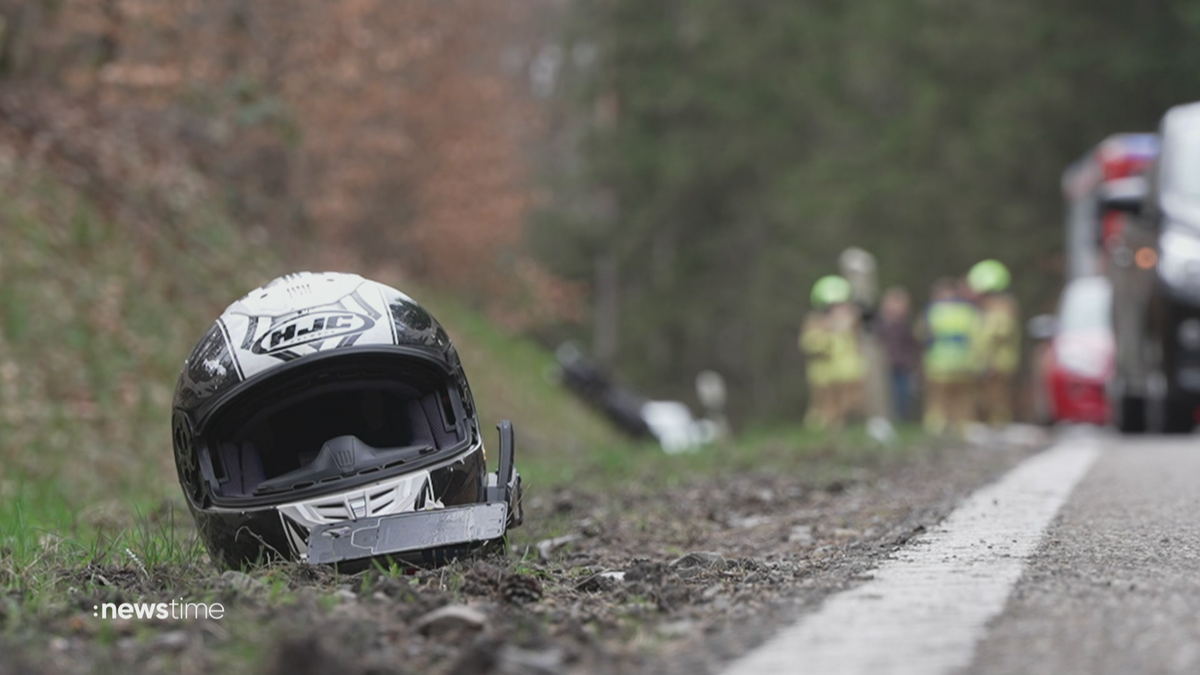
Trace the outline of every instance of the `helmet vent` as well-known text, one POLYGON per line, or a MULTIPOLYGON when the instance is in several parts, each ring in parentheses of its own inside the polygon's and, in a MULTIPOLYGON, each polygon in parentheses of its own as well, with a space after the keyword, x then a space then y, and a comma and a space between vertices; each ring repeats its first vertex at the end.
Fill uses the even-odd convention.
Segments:
POLYGON ((396 484, 367 493, 352 493, 348 495, 340 495, 311 503, 316 515, 326 522, 337 522, 386 513, 388 509, 401 501, 402 493, 409 491, 396 484))
POLYGON ((333 521, 341 521, 350 519, 350 512, 343 501, 340 498, 336 503, 318 504, 315 506, 317 513, 324 518, 333 521))
POLYGON ((400 487, 393 485, 381 490, 377 490, 368 495, 369 513, 373 515, 382 511, 396 502, 400 495, 400 487))
POLYGON ((290 298, 299 298, 308 296, 312 294, 312 290, 310 285, 306 283, 289 286, 287 289, 288 294, 290 298))

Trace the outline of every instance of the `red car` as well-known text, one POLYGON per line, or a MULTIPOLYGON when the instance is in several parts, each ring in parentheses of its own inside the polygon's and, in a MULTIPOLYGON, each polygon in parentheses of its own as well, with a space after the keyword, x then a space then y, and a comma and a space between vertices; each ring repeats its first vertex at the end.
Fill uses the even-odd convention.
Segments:
POLYGON ((1038 349, 1034 361, 1034 406, 1037 419, 1049 422, 1077 422, 1104 425, 1110 417, 1105 388, 1114 370, 1115 342, 1112 325, 1112 287, 1105 277, 1087 276, 1071 280, 1063 290, 1057 316, 1044 315, 1031 319, 1029 330, 1032 338, 1045 341, 1038 349))

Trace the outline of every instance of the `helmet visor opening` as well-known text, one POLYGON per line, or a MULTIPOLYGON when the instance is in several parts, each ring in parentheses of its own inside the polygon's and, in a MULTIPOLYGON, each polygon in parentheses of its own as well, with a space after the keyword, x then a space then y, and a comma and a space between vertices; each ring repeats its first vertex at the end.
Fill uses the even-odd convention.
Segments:
POLYGON ((456 391, 448 378, 430 369, 409 369, 400 380, 395 373, 378 373, 351 380, 329 381, 318 374, 288 381, 286 389, 277 387, 250 393, 228 408, 232 414, 214 419, 208 445, 216 484, 214 491, 217 497, 261 497, 328 484, 332 490, 342 480, 370 474, 380 478, 402 471, 403 465, 465 441, 467 425, 456 391))

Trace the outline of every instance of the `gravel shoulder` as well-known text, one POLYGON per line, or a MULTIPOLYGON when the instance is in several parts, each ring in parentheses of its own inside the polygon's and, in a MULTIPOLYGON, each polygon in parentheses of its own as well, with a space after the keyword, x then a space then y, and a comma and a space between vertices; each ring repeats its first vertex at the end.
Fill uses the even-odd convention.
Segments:
POLYGON ((70 587, 62 597, 29 608, 30 599, 8 598, 0 608, 0 673, 186 672, 365 673, 688 673, 714 673, 727 661, 769 637, 774 627, 817 605, 823 597, 867 578, 878 561, 946 515, 968 492, 994 478, 1036 450, 1026 443, 928 447, 898 460, 844 468, 837 473, 747 469, 616 483, 528 492, 525 528, 515 536, 509 556, 459 562, 439 569, 414 572, 380 569, 349 577, 306 565, 219 575, 204 567, 142 571, 133 566, 96 566, 64 572, 56 588, 70 587), (229 610, 224 621, 137 623, 92 619, 91 608, 96 602, 151 601, 171 595, 221 600, 229 610))

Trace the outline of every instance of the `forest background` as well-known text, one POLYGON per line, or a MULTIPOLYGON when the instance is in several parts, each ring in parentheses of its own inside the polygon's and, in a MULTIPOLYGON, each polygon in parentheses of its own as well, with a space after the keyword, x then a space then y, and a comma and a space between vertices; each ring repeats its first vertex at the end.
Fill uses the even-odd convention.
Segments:
POLYGON ((196 201, 218 205, 248 237, 302 267, 352 269, 462 297, 508 331, 530 335, 550 346, 567 337, 579 340, 629 381, 656 397, 689 397, 694 373, 709 367, 726 374, 739 420, 793 419, 803 403, 802 366, 794 340, 812 280, 835 270, 837 252, 852 244, 876 254, 883 283, 905 285, 921 300, 930 283, 990 255, 1010 265, 1026 316, 1051 308, 1062 272, 1061 172, 1112 132, 1152 130, 1166 107, 1197 97, 1200 5, 1180 0, 903 0, 769 2, 754 0, 0 0, 0 132, 24 163, 47 167, 98 202, 132 239, 162 242, 196 201))

